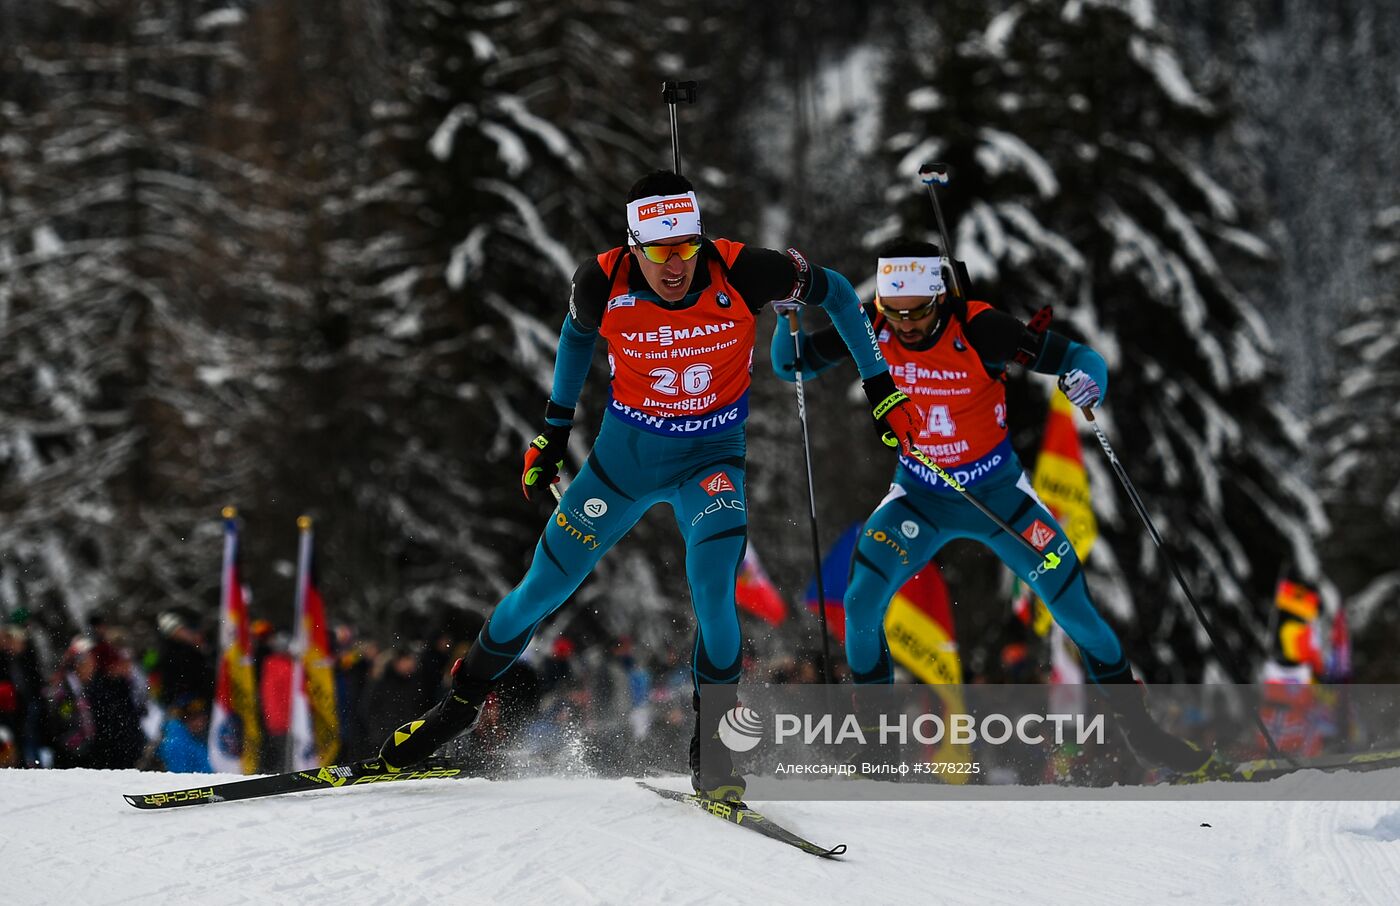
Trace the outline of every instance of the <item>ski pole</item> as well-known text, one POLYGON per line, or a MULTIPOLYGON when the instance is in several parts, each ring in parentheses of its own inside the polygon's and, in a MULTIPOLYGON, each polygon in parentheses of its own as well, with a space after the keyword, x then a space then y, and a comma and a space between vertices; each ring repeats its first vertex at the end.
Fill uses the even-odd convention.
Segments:
MULTIPOLYGON (((948 165, 940 163, 925 163, 920 168, 919 175, 927 190, 928 195, 935 213, 945 258, 951 275, 955 298, 966 299, 966 291, 971 288, 963 286, 958 263, 953 256, 950 239, 937 195, 933 188, 935 184, 946 186, 949 182, 948 165)), ((1034 314, 1027 326, 1036 335, 1043 334, 1048 328, 1052 318, 1052 307, 1047 304, 1034 314)), ((1017 351, 1011 363, 1027 367, 1031 364, 1031 358, 1025 349, 1017 351)), ((1007 381, 1007 373, 1004 369, 1001 376, 1003 382, 1007 381)))
POLYGON ((916 447, 911 446, 908 455, 927 468, 951 488, 959 493, 1000 528, 1015 538, 1036 558, 1042 558, 1040 570, 1054 570, 1061 562, 1061 557, 1053 551, 1043 554, 1026 538, 971 492, 953 476, 916 447))
POLYGON ((684 81, 663 81, 663 101, 668 105, 673 158, 673 170, 679 176, 682 172, 678 135, 677 103, 695 104, 698 82, 692 80, 684 81))
POLYGON ((957 298, 962 299, 966 297, 954 258, 951 243, 938 198, 934 190, 934 184, 948 186, 949 178, 947 165, 940 163, 926 163, 920 166, 919 176, 925 186, 934 210, 939 231, 943 246, 943 252, 948 261, 952 279, 954 293, 957 298))
MULTIPOLYGON (((1190 590, 1182 573, 1151 518, 1142 500, 1111 445, 1108 438, 1089 407, 1081 407, 1081 411, 1091 426, 1114 472, 1148 531, 1151 538, 1166 562, 1179 587, 1206 633, 1216 656, 1237 684, 1244 684, 1243 673, 1218 634, 1216 628, 1190 590)), ((1296 766, 1296 761, 1281 752, 1256 707, 1251 710, 1255 723, 1262 735, 1272 757, 1283 759, 1296 766)), ((1059 381, 1063 393, 1063 377, 1059 381)))
POLYGON ((830 648, 825 595, 821 564, 821 551, 817 518, 809 429, 806 411, 801 349, 801 338, 799 320, 795 311, 789 311, 786 315, 794 345, 795 359, 794 364, 795 382, 798 416, 801 427, 808 489, 811 536, 818 604, 819 620, 822 638, 822 666, 824 682, 829 685, 833 683, 830 665, 830 648))

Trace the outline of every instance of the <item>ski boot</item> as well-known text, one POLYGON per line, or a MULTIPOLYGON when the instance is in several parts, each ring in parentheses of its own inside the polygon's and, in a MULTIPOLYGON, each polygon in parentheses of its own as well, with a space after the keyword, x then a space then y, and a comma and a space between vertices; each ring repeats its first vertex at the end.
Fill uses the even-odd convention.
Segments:
POLYGON ((1140 763, 1149 767, 1163 768, 1179 775, 1193 775, 1206 770, 1215 759, 1213 753, 1201 749, 1194 744, 1165 731, 1156 723, 1146 707, 1146 688, 1140 681, 1132 680, 1116 683, 1099 684, 1098 689, 1107 699, 1116 724, 1129 748, 1140 763))
MULTIPOLYGON (((718 718, 729 710, 716 708, 717 715, 702 716, 699 693, 694 693, 693 704, 696 714, 696 723, 689 750, 689 763, 693 788, 698 796, 710 799, 737 802, 741 801, 746 790, 746 782, 734 767, 731 752, 718 737, 718 718)), ((725 697, 725 702, 731 706, 737 701, 736 692, 725 697)))
POLYGON ((473 727, 478 719, 482 705, 490 691, 490 684, 485 681, 467 678, 460 658, 453 667, 451 687, 443 699, 421 717, 406 723, 395 729, 380 747, 379 758, 393 770, 401 770, 427 759, 440 747, 473 727))
POLYGON ((886 741, 881 738, 882 696, 888 685, 878 684, 869 686, 857 686, 852 694, 852 710, 865 741, 845 762, 851 772, 849 776, 858 779, 900 782, 902 776, 898 771, 905 763, 904 747, 897 737, 886 741))
POLYGON ((1171 782, 1178 784, 1187 784, 1211 781, 1234 781, 1240 779, 1238 766, 1224 757, 1217 751, 1212 751, 1204 763, 1192 772, 1178 774, 1171 782))

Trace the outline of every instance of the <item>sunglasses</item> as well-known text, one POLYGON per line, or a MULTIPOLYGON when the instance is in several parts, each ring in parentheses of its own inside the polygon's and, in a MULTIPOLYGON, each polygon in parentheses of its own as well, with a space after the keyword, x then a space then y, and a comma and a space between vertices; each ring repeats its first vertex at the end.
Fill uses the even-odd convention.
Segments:
POLYGON ((673 244, 642 244, 638 246, 645 257, 650 261, 657 264, 665 264, 674 255, 678 255, 682 261, 689 261, 697 255, 702 246, 702 240, 696 239, 689 241, 673 244))
POLYGON ((921 320, 933 314, 937 308, 939 297, 935 296, 927 303, 912 309, 901 310, 886 307, 877 296, 876 303, 878 310, 892 320, 905 321, 921 320))

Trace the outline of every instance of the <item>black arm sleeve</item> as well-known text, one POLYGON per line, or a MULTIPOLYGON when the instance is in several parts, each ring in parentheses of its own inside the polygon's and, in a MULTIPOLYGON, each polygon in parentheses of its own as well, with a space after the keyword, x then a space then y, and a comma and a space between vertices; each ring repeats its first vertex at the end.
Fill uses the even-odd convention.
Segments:
POLYGON ((1065 369, 1064 361, 1069 350, 1071 343, 1067 338, 1053 331, 1047 331, 1044 335, 1044 342, 1039 358, 1032 359, 1031 370, 1041 373, 1050 374, 1061 374, 1065 369))
POLYGON ((593 333, 599 329, 610 289, 609 276, 601 268, 596 258, 590 257, 577 268, 572 279, 572 287, 569 302, 569 316, 575 327, 586 333, 593 333))
POLYGON ((1000 363, 1011 362, 1021 349, 1026 348, 1033 359, 1040 354, 1045 336, 1034 334, 1017 318, 994 309, 987 309, 969 320, 964 326, 964 331, 973 348, 984 362, 1000 363))
POLYGON ((810 300, 820 301, 827 296, 827 277, 820 267, 810 267, 804 259, 800 264, 790 253, 752 246, 744 246, 740 251, 728 273, 728 280, 745 300, 749 308, 757 315, 769 302, 792 300, 805 304, 810 300), (807 267, 807 279, 800 279, 799 267, 807 267))

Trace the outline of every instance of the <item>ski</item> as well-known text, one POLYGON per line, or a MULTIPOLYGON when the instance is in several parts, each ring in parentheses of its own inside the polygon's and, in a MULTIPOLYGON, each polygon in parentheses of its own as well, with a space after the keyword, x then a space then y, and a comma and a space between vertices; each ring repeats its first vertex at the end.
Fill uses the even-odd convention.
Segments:
POLYGON ((741 826, 819 857, 834 859, 847 851, 844 843, 830 849, 821 847, 776 824, 743 802, 716 800, 694 794, 661 788, 638 780, 638 785, 667 799, 692 805, 710 814, 736 825, 741 826))
POLYGON ((1317 770, 1326 772, 1349 771, 1369 771, 1400 767, 1400 749, 1375 752, 1320 756, 1312 758, 1300 758, 1293 762, 1283 759, 1263 759, 1240 763, 1233 766, 1230 779, 1239 781, 1260 782, 1274 779, 1305 770, 1317 770))
POLYGON ((1265 758, 1233 763, 1215 751, 1203 767, 1193 772, 1177 774, 1168 781, 1174 784, 1193 784, 1207 782, 1246 783, 1270 781, 1302 771, 1314 770, 1325 772, 1355 771, 1360 772, 1400 767, 1400 749, 1374 752, 1318 756, 1311 758, 1288 759, 1284 758, 1265 758))
POLYGON ((257 798, 323 789, 332 789, 371 783, 435 779, 454 779, 464 776, 464 769, 448 762, 430 760, 410 769, 398 770, 389 768, 379 759, 368 760, 227 782, 202 785, 184 789, 146 794, 124 794, 123 798, 132 806, 139 809, 154 810, 257 798))

